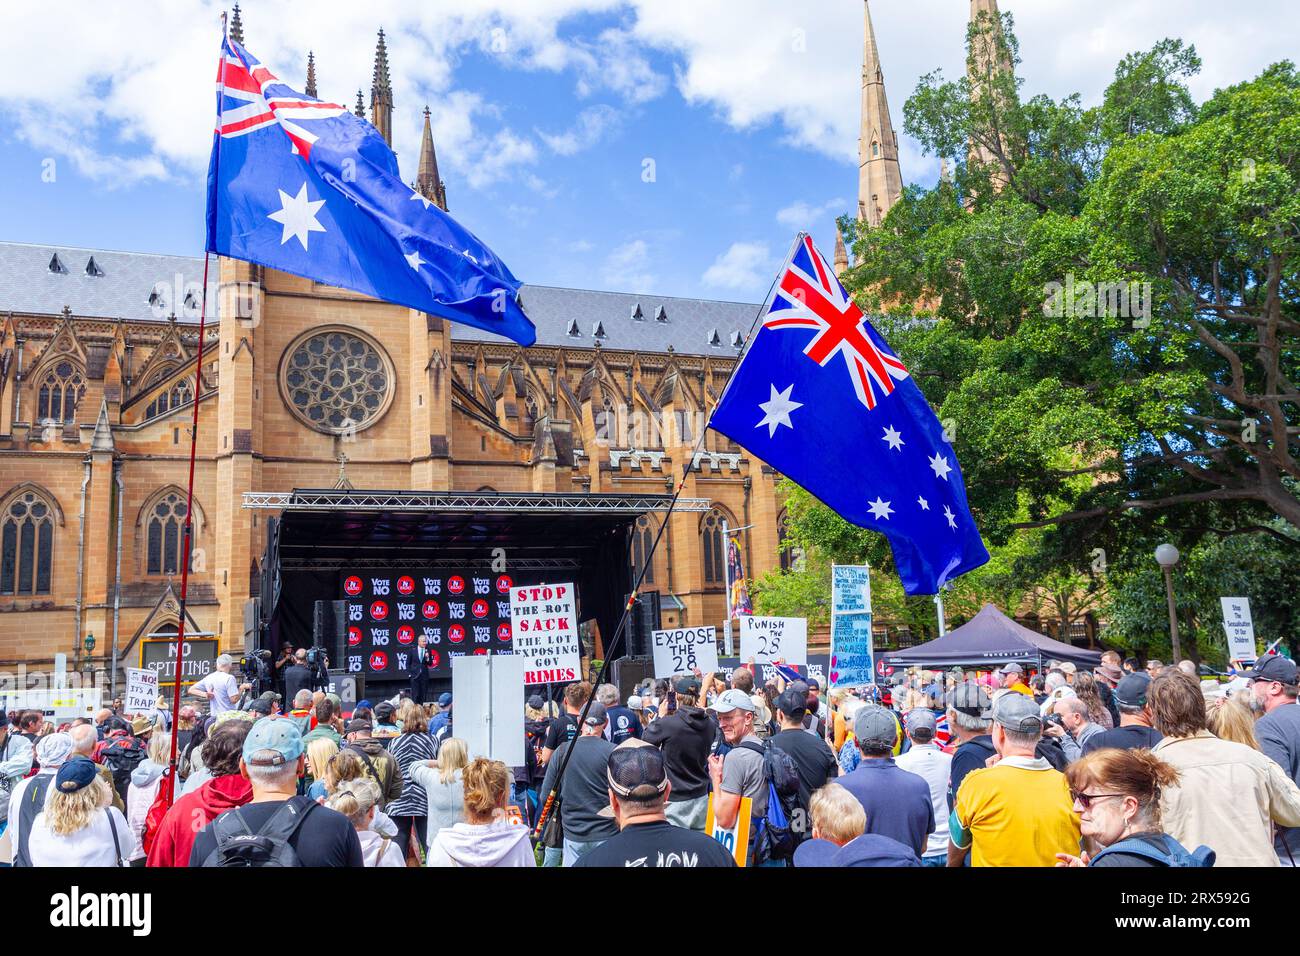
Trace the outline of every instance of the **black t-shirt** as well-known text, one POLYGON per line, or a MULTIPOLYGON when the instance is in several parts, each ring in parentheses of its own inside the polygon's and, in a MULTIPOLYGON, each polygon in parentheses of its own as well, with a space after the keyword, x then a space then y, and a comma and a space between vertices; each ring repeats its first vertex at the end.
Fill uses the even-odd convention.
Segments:
POLYGON ((735 866, 735 861, 719 843, 700 832, 675 826, 664 821, 631 824, 596 848, 583 855, 574 866, 581 867, 609 867, 613 868, 642 867, 726 868, 735 866))
MULTIPOLYGON (((1096 867, 1154 868, 1159 868, 1165 865, 1155 860, 1135 854, 1120 851, 1107 854, 1096 860, 1092 865, 1096 867)), ((1165 845, 1161 834, 1157 833, 1136 834, 1129 838, 1148 844, 1164 853, 1165 845)))
POLYGON ((1162 740, 1162 735, 1154 728, 1135 725, 1130 725, 1096 734, 1088 740, 1082 749, 1084 755, 1099 749, 1150 749, 1162 740))
MULTIPOLYGON (((324 806, 315 806, 299 826, 289 842, 304 867, 363 867, 363 858, 358 836, 349 820, 341 814, 324 806)), ((246 824, 255 833, 282 805, 284 801, 271 801, 263 803, 251 803, 239 808, 246 824)), ((200 867, 216 847, 212 824, 210 823, 195 836, 189 863, 189 867, 200 867)))
POLYGON ((577 716, 566 713, 552 719, 545 740, 544 748, 554 751, 558 748, 560 744, 573 739, 578 735, 579 726, 577 716))
POLYGON ((834 754, 824 740, 801 729, 783 730, 770 738, 773 745, 788 754, 796 766, 800 783, 800 805, 807 809, 810 803, 811 793, 825 785, 827 781, 838 774, 838 763, 834 754))
POLYGON ((284 684, 285 688, 283 706, 286 712, 292 709, 294 698, 300 690, 311 688, 311 671, 307 666, 295 663, 284 669, 284 684))

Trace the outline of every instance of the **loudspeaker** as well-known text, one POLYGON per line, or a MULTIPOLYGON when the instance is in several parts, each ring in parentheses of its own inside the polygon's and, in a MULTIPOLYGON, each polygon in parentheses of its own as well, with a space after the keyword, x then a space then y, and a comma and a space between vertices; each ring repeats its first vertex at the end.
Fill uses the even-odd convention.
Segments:
POLYGON ((347 601, 316 601, 314 605, 313 624, 313 644, 318 644, 326 648, 331 665, 338 666, 346 661, 346 635, 347 601))
POLYGON ((652 632, 661 628, 661 596, 659 591, 647 591, 640 594, 632 609, 627 630, 627 644, 625 650, 626 655, 632 657, 651 657, 651 648, 652 632))
POLYGON ((640 657, 623 657, 612 662, 612 683, 618 687, 621 701, 626 704, 627 698, 636 692, 637 685, 649 678, 653 678, 653 662, 650 658, 640 657))

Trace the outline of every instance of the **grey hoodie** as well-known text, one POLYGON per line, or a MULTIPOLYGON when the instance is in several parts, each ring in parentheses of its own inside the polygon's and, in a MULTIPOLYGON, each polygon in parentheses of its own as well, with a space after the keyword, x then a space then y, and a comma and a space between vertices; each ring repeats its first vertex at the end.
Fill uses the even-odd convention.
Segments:
POLYGON ((167 765, 155 763, 146 757, 132 772, 130 782, 134 785, 142 788, 151 786, 163 773, 167 765))
POLYGON ((434 867, 535 867, 536 863, 529 837, 529 828, 523 825, 502 820, 489 824, 472 824, 460 822, 440 830, 437 837, 431 842, 428 865, 434 867))

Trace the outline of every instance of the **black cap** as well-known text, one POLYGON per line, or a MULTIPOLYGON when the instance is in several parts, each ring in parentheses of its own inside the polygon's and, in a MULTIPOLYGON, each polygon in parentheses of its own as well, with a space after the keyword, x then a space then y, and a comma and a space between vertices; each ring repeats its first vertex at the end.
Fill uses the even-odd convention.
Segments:
POLYGON ((271 716, 273 708, 272 701, 265 698, 259 698, 249 703, 246 709, 251 713, 256 713, 265 716, 271 716))
POLYGON ((386 722, 393 718, 396 712, 396 708, 390 703, 385 701, 376 705, 373 712, 376 717, 382 722, 386 722))
POLYGON ((1271 682, 1276 681, 1284 684, 1293 685, 1297 684, 1297 665, 1292 661, 1275 653, 1266 655, 1257 659, 1251 671, 1246 674, 1246 678, 1271 682))
POLYGON ((1142 672, 1135 672, 1127 675, 1118 683, 1113 693, 1117 706, 1140 707, 1147 705, 1147 693, 1152 679, 1148 675, 1142 672))
POLYGON ((363 719, 354 719, 348 723, 345 729, 345 734, 349 734, 361 732, 369 733, 372 729, 371 723, 363 719))
POLYGON ((701 683, 699 679, 693 676, 684 676, 675 681, 674 689, 678 693, 698 696, 701 690, 701 683))
POLYGON ((533 694, 527 698, 527 706, 533 709, 538 710, 542 709, 545 704, 545 699, 539 694, 533 694))
POLYGON ((790 686, 776 698, 775 703, 777 709, 791 719, 798 719, 803 717, 807 709, 807 692, 801 692, 797 686, 790 686))
POLYGON ((663 754, 657 747, 649 746, 615 748, 609 755, 607 762, 607 779, 610 789, 621 797, 642 800, 653 799, 656 794, 662 794, 669 783, 663 754))

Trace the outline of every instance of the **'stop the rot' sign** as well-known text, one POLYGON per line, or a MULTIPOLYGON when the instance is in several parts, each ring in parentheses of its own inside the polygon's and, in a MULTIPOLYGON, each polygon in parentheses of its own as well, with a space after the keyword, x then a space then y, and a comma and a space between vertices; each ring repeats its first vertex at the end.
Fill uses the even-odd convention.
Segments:
POLYGON ((581 668, 581 652, 576 609, 576 592, 573 583, 517 586, 510 590, 511 620, 515 653, 526 657, 524 684, 568 682, 579 679, 581 668))

